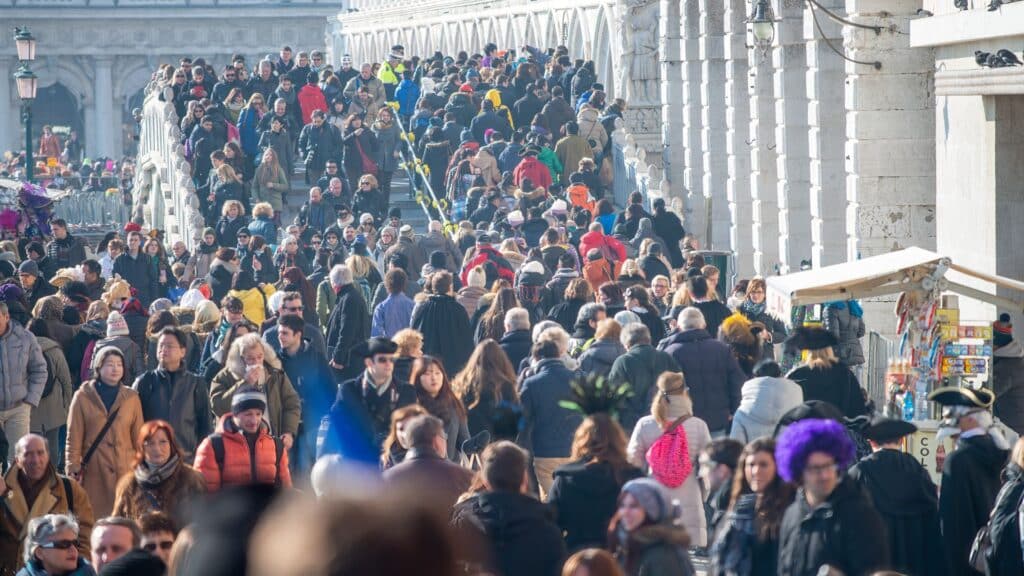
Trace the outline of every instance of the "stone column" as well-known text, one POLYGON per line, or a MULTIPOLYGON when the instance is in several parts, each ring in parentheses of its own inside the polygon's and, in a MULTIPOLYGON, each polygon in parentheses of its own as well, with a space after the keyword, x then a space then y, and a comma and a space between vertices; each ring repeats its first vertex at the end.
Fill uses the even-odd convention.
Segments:
POLYGON ((112 57, 100 56, 94 58, 95 73, 94 78, 95 122, 93 128, 96 134, 95 141, 97 148, 87 152, 93 157, 100 156, 113 156, 120 152, 114 149, 114 141, 113 130, 121 128, 114 125, 113 104, 112 57))
POLYGON ((726 109, 726 149, 728 169, 727 190, 731 220, 730 243, 735 255, 737 278, 750 277, 754 272, 754 254, 752 236, 753 218, 750 191, 750 148, 747 143, 751 118, 747 84, 748 62, 745 25, 747 4, 745 0, 725 0, 724 27, 724 52, 726 72, 725 87, 726 109))
POLYGON ((700 28, 701 86, 701 138, 704 196, 711 204, 711 234, 705 241, 707 247, 719 250, 730 250, 731 221, 726 186, 728 175, 726 148, 726 106, 725 83, 726 69, 724 57, 724 0, 700 0, 700 28))
POLYGON ((19 122, 18 108, 14 105, 18 100, 16 89, 12 75, 14 71, 14 58, 0 57, 0 150, 19 150, 22 146, 16 146, 15 141, 17 137, 17 122, 19 122))
POLYGON ((806 82, 807 65, 806 46, 803 36, 803 1, 778 0, 776 32, 777 45, 773 54, 774 74, 774 93, 776 100, 776 140, 778 144, 778 169, 779 235, 780 272, 784 274, 799 270, 800 261, 811 258, 809 157, 808 148, 808 104, 806 82))
MULTIPOLYGON (((845 239, 841 231, 845 229, 846 188, 845 183, 845 138, 846 120, 844 94, 845 68, 843 59, 830 48, 817 29, 812 12, 809 7, 804 13, 804 35, 807 41, 807 80, 810 170, 810 203, 812 248, 811 257, 814 268, 846 261, 845 239)), ((842 27, 817 10, 817 21, 828 40, 838 49, 842 49, 842 27)), ((823 6, 840 15, 845 13, 844 0, 822 0, 823 6)))
POLYGON ((684 184, 684 137, 683 108, 684 96, 683 73, 683 54, 688 48, 683 46, 682 27, 682 17, 679 0, 662 0, 660 6, 660 32, 659 50, 661 73, 660 91, 662 106, 662 132, 664 176, 667 181, 670 196, 680 198, 684 201, 685 213, 689 213, 684 184))
POLYGON ((765 53, 756 47, 748 50, 750 116, 749 137, 751 148, 751 190, 753 263, 756 274, 769 275, 775 273, 779 262, 779 219, 777 181, 778 176, 775 128, 776 117, 774 103, 772 53, 776 48, 769 48, 765 53))
MULTIPOLYGON (((935 153, 934 52, 928 48, 910 48, 909 21, 922 6, 922 1, 846 0, 846 9, 851 20, 883 27, 882 33, 846 26, 843 31, 846 56, 857 60, 881 62, 881 68, 847 62, 845 99, 847 112, 846 170, 847 186, 847 258, 853 260, 915 245, 928 249, 935 249, 935 153)), ((889 303, 869 303, 865 304, 865 323, 883 333, 894 333, 894 324, 889 303)))
POLYGON ((683 26, 684 50, 683 59, 684 97, 683 101, 685 166, 684 171, 684 185, 687 196, 685 215, 685 225, 688 232, 697 236, 704 246, 709 240, 706 236, 707 219, 705 197, 703 187, 703 160, 701 150, 701 75, 702 69, 699 50, 700 6, 698 0, 683 0, 683 26))

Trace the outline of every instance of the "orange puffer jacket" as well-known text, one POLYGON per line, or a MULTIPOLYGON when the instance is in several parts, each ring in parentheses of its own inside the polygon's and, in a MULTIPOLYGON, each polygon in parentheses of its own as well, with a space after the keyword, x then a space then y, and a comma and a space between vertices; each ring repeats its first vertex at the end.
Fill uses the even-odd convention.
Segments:
MULTIPOLYGON (((223 468, 218 464, 212 442, 210 437, 205 438, 198 448, 194 467, 199 470, 205 479, 208 492, 215 492, 223 487, 252 484, 274 484, 279 475, 275 465, 277 452, 274 438, 269 435, 266 427, 262 426, 255 447, 255 465, 253 465, 248 444, 243 434, 235 425, 231 414, 226 414, 221 417, 216 431, 224 440, 224 457, 223 468)), ((281 486, 290 488, 292 484, 288 467, 287 451, 283 450, 278 466, 281 486)))

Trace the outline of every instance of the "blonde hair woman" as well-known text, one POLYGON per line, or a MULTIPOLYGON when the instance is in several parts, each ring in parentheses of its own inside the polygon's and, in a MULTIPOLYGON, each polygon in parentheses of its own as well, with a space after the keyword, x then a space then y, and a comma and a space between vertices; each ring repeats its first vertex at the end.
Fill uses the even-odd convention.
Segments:
POLYGON ((798 327, 786 342, 787 346, 807 351, 807 360, 792 370, 786 377, 798 384, 803 390, 803 401, 820 400, 828 402, 840 409, 847 418, 854 418, 867 412, 864 397, 855 374, 837 358, 833 350, 838 341, 832 333, 821 328, 811 327, 798 327))
POLYGON ((275 215, 279 215, 283 208, 283 197, 290 189, 287 172, 282 168, 276 151, 272 147, 268 147, 263 152, 259 166, 256 170, 252 183, 252 195, 255 201, 270 203, 275 215))
POLYGON ((682 523, 691 538, 691 544, 700 547, 708 546, 708 533, 701 492, 697 477, 699 455, 711 441, 710 433, 706 423, 693 415, 693 406, 683 374, 678 372, 665 372, 658 378, 650 415, 640 418, 634 429, 626 452, 631 464, 649 470, 646 456, 651 446, 674 425, 678 426, 685 436, 688 454, 691 461, 691 472, 682 484, 676 487, 664 486, 672 498, 680 502, 682 523))

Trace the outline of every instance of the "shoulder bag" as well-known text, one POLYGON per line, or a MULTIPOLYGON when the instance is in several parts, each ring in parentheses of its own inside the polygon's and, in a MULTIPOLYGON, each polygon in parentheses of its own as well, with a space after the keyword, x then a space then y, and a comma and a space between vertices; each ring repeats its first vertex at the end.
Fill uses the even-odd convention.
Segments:
POLYGON ((99 433, 84 455, 80 467, 79 476, 83 475, 96 450, 109 431, 120 410, 120 406, 109 413, 108 417, 99 433))

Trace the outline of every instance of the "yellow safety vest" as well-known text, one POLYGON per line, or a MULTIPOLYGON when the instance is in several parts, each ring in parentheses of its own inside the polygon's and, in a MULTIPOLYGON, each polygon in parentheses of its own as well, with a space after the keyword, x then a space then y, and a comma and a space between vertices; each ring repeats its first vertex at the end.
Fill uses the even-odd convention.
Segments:
POLYGON ((377 77, 383 84, 398 84, 400 75, 404 72, 404 64, 400 64, 393 69, 388 62, 383 62, 379 70, 377 77))

